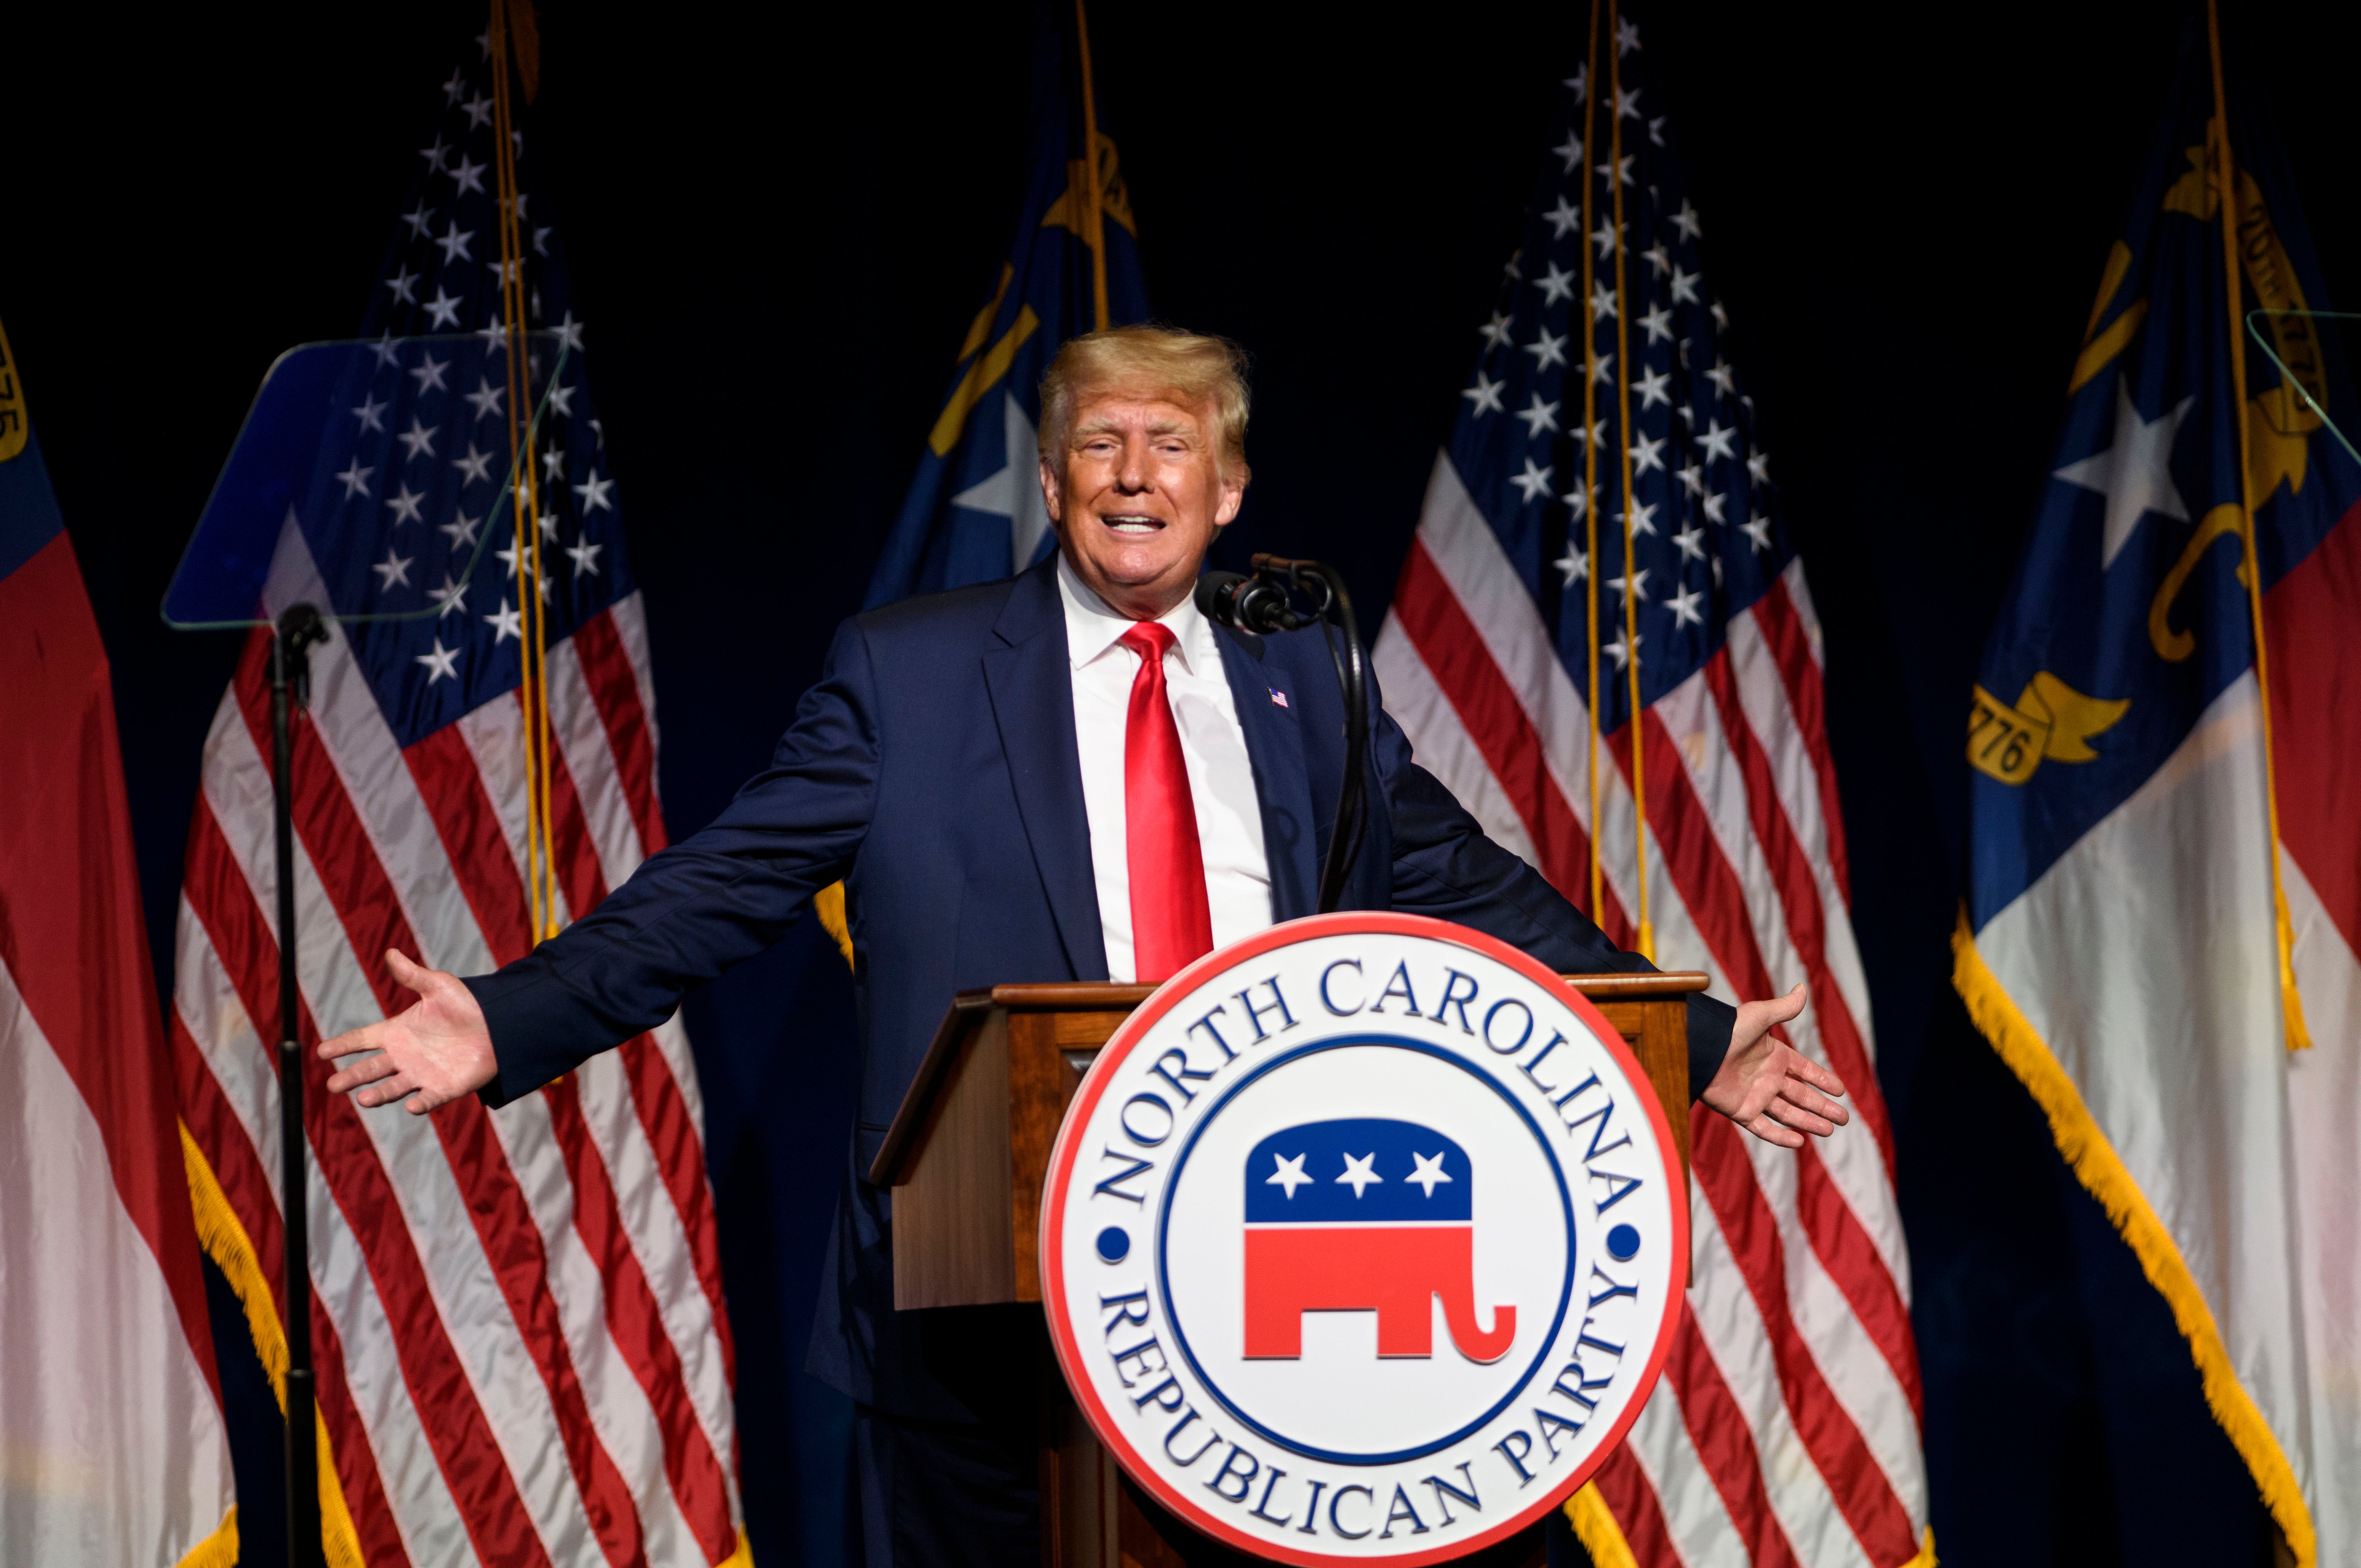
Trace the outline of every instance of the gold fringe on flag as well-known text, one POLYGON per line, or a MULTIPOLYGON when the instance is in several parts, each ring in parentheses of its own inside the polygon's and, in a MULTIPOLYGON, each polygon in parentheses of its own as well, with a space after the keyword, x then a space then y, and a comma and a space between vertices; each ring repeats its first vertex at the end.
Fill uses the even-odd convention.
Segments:
MULTIPOLYGON (((214 1172, 183 1122, 179 1124, 185 1172, 191 1193, 195 1226, 201 1246, 221 1270, 244 1311, 255 1350, 284 1414, 289 1351, 280 1315, 248 1234, 222 1190, 214 1172)), ((329 1568, 367 1568, 342 1489, 324 1419, 314 1406, 318 1482, 324 1554, 329 1568)), ((200 1555, 227 1534, 229 1555, 217 1561, 225 1568, 237 1560, 234 1509, 230 1519, 184 1561, 181 1568, 216 1568, 216 1560, 200 1555)))
POLYGON ((177 1568, 236 1568, 239 1557, 239 1543, 236 1506, 233 1503, 226 1511, 219 1526, 179 1560, 177 1568))
POLYGON ((855 963, 854 947, 850 934, 846 887, 840 880, 820 890, 813 899, 814 911, 823 928, 835 943, 849 967, 855 963))
POLYGON ((2267 1421, 2237 1376, 2213 1315, 2177 1245, 2089 1110, 2076 1084, 1980 956, 1963 905, 1953 935, 1954 984, 1977 1025, 2043 1109, 2061 1153, 2081 1184, 2097 1198, 2136 1256, 2148 1281, 2165 1298, 2190 1348, 2208 1405, 2248 1468, 2299 1568, 2313 1568, 2317 1556, 2315 1532, 2294 1473, 2267 1421))
POLYGON ((1586 1484, 1566 1501, 1564 1510, 1576 1534, 1597 1568, 1637 1568, 1636 1557, 1594 1482, 1586 1484))
MULTIPOLYGON (((1563 1509, 1576 1536, 1597 1568, 1637 1568, 1636 1556, 1594 1482, 1584 1485, 1567 1501, 1563 1509)), ((1921 1550, 1910 1560, 1893 1568, 1938 1568, 1938 1563, 1931 1526, 1923 1530, 1921 1550)))

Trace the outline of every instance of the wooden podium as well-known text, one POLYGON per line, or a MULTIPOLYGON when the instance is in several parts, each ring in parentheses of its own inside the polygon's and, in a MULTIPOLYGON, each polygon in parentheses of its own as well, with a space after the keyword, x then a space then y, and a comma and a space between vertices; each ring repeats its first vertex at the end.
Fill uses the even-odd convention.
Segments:
MULTIPOLYGON (((1067 1107, 1097 1050, 1156 987, 1133 983, 1008 983, 955 995, 871 1168, 870 1180, 894 1189, 892 1228, 897 1310, 1041 1301, 1038 1241, 1042 1190, 1051 1149, 1067 1107)), ((1041 1462, 1042 1559, 1045 1568, 1180 1568, 1188 1562, 1219 1560, 1219 1550, 1155 1509, 1119 1473, 1071 1402, 1053 1362, 1045 1362, 1041 1462), (1185 1559, 1171 1539, 1177 1530, 1191 1543, 1185 1559)), ((1689 1141, 1686 997, 1709 983, 1701 971, 1566 976, 1629 1043, 1664 1107, 1686 1173, 1689 1141)), ((1484 1552, 1482 1562, 1520 1567, 1541 1561, 1538 1533, 1484 1552)))

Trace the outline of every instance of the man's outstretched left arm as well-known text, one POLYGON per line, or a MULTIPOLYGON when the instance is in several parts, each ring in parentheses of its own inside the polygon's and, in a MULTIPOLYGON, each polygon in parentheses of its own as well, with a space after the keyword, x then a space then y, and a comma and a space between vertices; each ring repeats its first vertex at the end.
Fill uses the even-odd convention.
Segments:
MULTIPOLYGON (((1392 842, 1392 901, 1397 908, 1461 923, 1503 939, 1562 972, 1647 970, 1654 968, 1643 957, 1616 948, 1598 927, 1522 859, 1491 840, 1449 790, 1414 762, 1400 727, 1378 705, 1371 740, 1374 805, 1389 811, 1392 842)), ((1784 997, 1746 1003, 1738 1008, 1698 993, 1688 1000, 1689 1081, 1698 1099, 1755 1135, 1781 1146, 1800 1146, 1806 1135, 1826 1136, 1849 1120, 1841 1080, 1770 1032, 1804 1011, 1806 988, 1800 984, 1784 997)))

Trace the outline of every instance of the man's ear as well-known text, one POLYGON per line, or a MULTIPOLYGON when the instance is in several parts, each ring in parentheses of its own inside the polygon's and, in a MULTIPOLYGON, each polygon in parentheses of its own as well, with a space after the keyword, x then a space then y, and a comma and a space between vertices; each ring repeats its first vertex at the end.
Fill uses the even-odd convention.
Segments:
POLYGON ((1220 480, 1220 496, 1213 519, 1217 528, 1228 525, 1237 516, 1242 506, 1243 495, 1246 481, 1243 475, 1233 475, 1225 473, 1220 480))
POLYGON ((1038 459, 1038 473, 1047 513, 1052 524, 1061 524, 1061 477, 1046 455, 1038 459))

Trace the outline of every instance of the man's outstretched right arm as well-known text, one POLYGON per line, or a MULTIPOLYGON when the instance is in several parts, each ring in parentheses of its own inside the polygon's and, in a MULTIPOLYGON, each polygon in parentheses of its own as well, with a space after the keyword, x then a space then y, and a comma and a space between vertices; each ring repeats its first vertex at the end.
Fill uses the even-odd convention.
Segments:
POLYGON ((866 835, 877 791, 878 741, 873 676, 863 635, 849 621, 837 634, 821 681, 807 693, 768 769, 751 780, 713 824, 646 861, 592 912, 498 973, 462 981, 405 962, 395 977, 422 999, 394 1017, 322 1043, 325 1059, 377 1051, 330 1078, 328 1087, 372 1106, 401 1099, 416 1113, 478 1089, 497 1107, 669 1017, 684 992, 775 943, 814 893, 845 874, 866 835))

